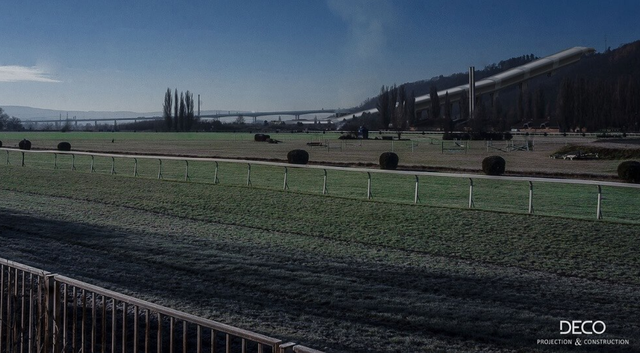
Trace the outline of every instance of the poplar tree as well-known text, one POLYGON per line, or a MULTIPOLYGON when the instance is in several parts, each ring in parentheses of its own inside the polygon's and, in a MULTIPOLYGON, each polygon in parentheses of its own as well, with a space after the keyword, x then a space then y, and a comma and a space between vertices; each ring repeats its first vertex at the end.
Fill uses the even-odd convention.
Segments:
POLYGON ((172 127, 172 119, 171 115, 172 111, 172 93, 169 87, 165 93, 165 97, 163 107, 163 116, 165 124, 166 131, 170 131, 172 127))
POLYGON ((432 116, 433 119, 438 119, 440 116, 440 104, 436 86, 431 86, 430 91, 431 108, 432 116))
POLYGON ((179 104, 177 88, 175 89, 174 100, 174 106, 173 125, 174 131, 178 131, 178 122, 179 108, 179 104))
POLYGON ((178 116, 178 127, 180 131, 184 131, 186 114, 186 110, 185 103, 184 95, 181 91, 180 98, 180 100, 178 116))
POLYGON ((383 128, 388 128, 390 122, 389 105, 389 89, 383 85, 380 92, 376 106, 380 116, 383 128))

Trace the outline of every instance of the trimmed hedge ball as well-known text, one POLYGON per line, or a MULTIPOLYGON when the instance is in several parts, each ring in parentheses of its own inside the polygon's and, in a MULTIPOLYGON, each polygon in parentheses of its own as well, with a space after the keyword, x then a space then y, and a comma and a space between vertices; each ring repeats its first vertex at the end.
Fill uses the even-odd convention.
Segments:
POLYGON ((398 155, 392 152, 385 152, 380 155, 379 160, 379 164, 381 169, 390 170, 394 170, 398 167, 399 159, 398 155))
POLYGON ((19 142, 18 147, 19 145, 19 149, 24 150, 30 150, 31 148, 31 143, 29 140, 23 139, 23 140, 19 142))
POLYGON ((292 150, 288 152, 287 157, 288 163, 295 164, 307 164, 309 160, 309 155, 307 151, 299 149, 295 149, 297 150, 292 150))
POLYGON ((259 142, 263 142, 267 141, 270 137, 269 135, 261 134, 255 134, 254 137, 254 141, 259 142))
POLYGON ((640 183, 640 162, 636 161, 626 161, 619 164, 617 171, 619 178, 625 181, 633 183, 640 183))
POLYGON ((506 162, 502 157, 498 156, 490 156, 485 158, 482 162, 482 169, 485 174, 490 175, 500 175, 504 174, 505 170, 506 162))
POLYGON ((60 142, 57 146, 57 150, 62 151, 70 151, 71 149, 71 144, 68 142, 60 142))

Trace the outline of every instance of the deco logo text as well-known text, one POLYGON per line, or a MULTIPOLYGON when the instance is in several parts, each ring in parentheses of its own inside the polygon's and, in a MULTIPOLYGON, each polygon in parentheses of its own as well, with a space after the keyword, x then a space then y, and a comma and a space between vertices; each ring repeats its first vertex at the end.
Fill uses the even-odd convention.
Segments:
POLYGON ((560 334, 564 335, 566 334, 583 335, 581 334, 589 335, 594 334, 598 335, 603 334, 606 330, 606 324, 602 321, 594 321, 588 320, 584 321, 578 320, 569 321, 561 320, 560 323, 560 334))

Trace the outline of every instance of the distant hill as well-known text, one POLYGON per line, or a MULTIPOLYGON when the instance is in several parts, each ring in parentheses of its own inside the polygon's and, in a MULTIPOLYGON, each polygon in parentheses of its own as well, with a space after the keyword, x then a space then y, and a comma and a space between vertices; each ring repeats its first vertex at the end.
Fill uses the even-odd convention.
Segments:
MULTIPOLYGON (((17 117, 23 121, 34 120, 49 120, 53 121, 62 119, 63 120, 76 118, 79 119, 102 119, 125 118, 148 117, 161 116, 163 112, 146 112, 146 113, 127 111, 70 111, 46 109, 36 108, 24 106, 13 106, 0 104, 0 108, 2 108, 7 115, 17 117)), ((215 110, 201 111, 201 115, 206 115, 219 113, 221 111, 215 110)))
MULTIPOLYGON (((612 119, 600 121, 584 121, 584 117, 574 117, 575 121, 568 123, 568 128, 585 127, 595 130, 609 127, 634 130, 638 130, 640 116, 639 106, 640 96, 634 93, 640 86, 640 41, 636 41, 605 52, 593 54, 582 58, 579 62, 558 70, 551 76, 541 76, 529 80, 523 99, 525 113, 518 113, 519 90, 514 86, 500 90, 497 100, 501 111, 504 128, 535 119, 533 110, 539 109, 538 116, 544 116, 546 120, 557 121, 562 118, 558 116, 556 105, 562 81, 568 81, 588 86, 586 91, 579 92, 576 85, 575 94, 582 97, 573 97, 577 103, 581 98, 583 105, 593 104, 597 100, 603 107, 608 107, 609 111, 604 110, 599 106, 591 106, 590 110, 598 110, 600 115, 612 114, 612 119), (627 115, 624 122, 614 121, 619 114, 627 115), (536 100, 540 100, 542 106, 534 107, 536 100), (624 109, 620 108, 619 104, 625 104, 624 109)), ((407 93, 414 92, 415 96, 428 94, 432 86, 436 86, 439 91, 468 83, 468 73, 464 72, 403 84, 407 93)), ((539 58, 531 53, 523 56, 504 60, 476 71, 476 81, 537 59, 539 58)), ((370 97, 358 109, 370 109, 376 107, 377 97, 370 97)), ((489 99, 486 95, 483 99, 485 105, 490 106, 489 99)), ((587 118, 593 120, 599 117, 592 117, 587 118)))
POLYGON ((67 111, 47 109, 35 108, 23 106, 6 106, 0 104, 0 107, 2 107, 7 115, 17 117, 24 121, 29 120, 59 120, 61 117, 63 120, 67 118, 72 119, 75 117, 79 119, 123 118, 131 118, 143 116, 154 116, 161 115, 161 112, 142 113, 127 111, 67 111))

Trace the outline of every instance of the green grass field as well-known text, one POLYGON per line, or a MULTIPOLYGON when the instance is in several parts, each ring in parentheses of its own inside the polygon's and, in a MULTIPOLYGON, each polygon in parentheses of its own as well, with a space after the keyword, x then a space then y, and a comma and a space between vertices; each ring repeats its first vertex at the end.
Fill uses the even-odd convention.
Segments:
MULTIPOLYGON (((134 177, 157 179, 160 173, 162 179, 188 181, 196 183, 214 183, 216 175, 216 165, 212 162, 192 162, 152 159, 115 158, 103 157, 78 156, 25 153, 25 168, 74 170, 81 173, 91 173, 92 162, 95 174, 110 174, 113 168, 117 176, 134 177)), ((541 215, 590 219, 596 218, 597 200, 597 190, 596 186, 546 183, 534 183, 534 213, 541 215)), ((529 185, 526 181, 496 181, 476 179, 474 183, 474 208, 513 213, 528 213, 529 185)), ((246 186, 249 180, 252 187, 279 190, 284 189, 284 168, 264 165, 255 165, 219 162, 217 176, 221 185, 246 186)), ((460 208, 468 207, 469 179, 442 177, 421 177, 419 181, 419 203, 425 205, 460 208)), ((602 206, 603 217, 606 221, 640 223, 640 189, 604 187, 602 206)), ((379 174, 372 173, 372 194, 374 200, 388 202, 413 203, 415 199, 415 176, 379 174)), ((333 196, 361 199, 367 199, 367 173, 327 170, 327 193, 333 196)), ((325 176, 322 170, 289 167, 287 171, 287 186, 289 191, 321 195, 325 176)), ((21 152, 9 152, 9 165, 22 165, 21 152)), ((3 162, 6 164, 6 154, 3 162)))
POLYGON ((189 312, 331 352, 462 351, 546 351, 535 343, 538 338, 558 338, 558 320, 591 318, 607 322, 607 337, 631 339, 630 351, 638 349, 640 269, 638 226, 631 224, 493 212, 363 200, 222 184, 190 183, 14 166, 0 166, 1 257, 37 266, 189 312))
MULTIPOLYGON (((215 163, 189 162, 188 181, 184 181, 187 164, 183 161, 162 161, 162 180, 157 180, 160 161, 139 159, 135 178, 133 159, 94 157, 92 174, 91 157, 25 153, 25 167, 21 166, 21 152, 0 154, 0 256, 229 324, 330 352, 535 351, 562 351, 562 347, 536 345, 536 339, 559 338, 559 320, 601 320, 607 323, 607 333, 597 338, 630 339, 631 346, 568 347, 565 351, 640 351, 640 256, 636 253, 640 245, 640 197, 638 189, 603 187, 603 220, 595 220, 596 186, 534 183, 534 215, 527 214, 529 183, 474 180, 475 209, 468 209, 469 180, 440 177, 420 177, 420 204, 413 204, 415 177, 372 173, 372 200, 367 200, 367 173, 327 171, 328 195, 322 195, 323 170, 288 168, 288 190, 283 191, 284 167, 251 165, 251 187, 247 187, 248 164, 218 163, 219 184, 214 184, 215 163)), ((23 136, 32 140, 35 148, 52 149, 62 140, 70 142, 75 150, 129 153, 280 159, 292 148, 305 148, 308 141, 321 139, 323 134, 288 134, 279 145, 254 143, 250 134, 30 133, 2 133, 3 148, 17 143, 23 136)), ((433 138, 418 136, 407 142, 398 142, 393 146, 407 165, 438 166, 477 170, 481 159, 490 153, 480 144, 472 145, 467 153, 443 153, 433 138)), ((548 173, 593 173, 609 178, 619 161, 585 161, 581 164, 547 158, 562 141, 539 142, 540 151, 504 154, 508 164, 522 171, 542 170, 548 173)), ((352 164, 376 162, 376 156, 390 147, 388 140, 345 143, 343 150, 309 149, 314 162, 335 161, 352 164)))

